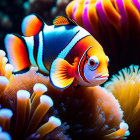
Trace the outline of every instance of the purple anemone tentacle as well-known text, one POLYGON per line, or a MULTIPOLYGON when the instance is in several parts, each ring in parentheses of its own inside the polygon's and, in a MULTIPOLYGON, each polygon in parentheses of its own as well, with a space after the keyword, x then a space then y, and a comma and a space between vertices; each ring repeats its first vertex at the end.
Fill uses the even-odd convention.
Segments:
POLYGON ((88 16, 88 9, 90 0, 86 0, 84 6, 83 13, 82 17, 84 26, 86 30, 90 32, 92 35, 92 28, 89 21, 88 16))
POLYGON ((76 2, 73 8, 73 12, 72 17, 74 21, 75 19, 75 14, 78 8, 79 4, 80 3, 76 2))
POLYGON ((102 0, 97 0, 96 5, 95 5, 98 13, 100 17, 104 24, 108 26, 109 24, 110 26, 110 24, 103 9, 102 2, 102 0))
POLYGON ((125 26, 127 23, 127 15, 126 14, 124 5, 123 0, 116 0, 117 5, 119 9, 121 16, 121 25, 123 23, 125 26))
POLYGON ((132 0, 132 1, 138 10, 140 14, 140 2, 137 0, 132 0))

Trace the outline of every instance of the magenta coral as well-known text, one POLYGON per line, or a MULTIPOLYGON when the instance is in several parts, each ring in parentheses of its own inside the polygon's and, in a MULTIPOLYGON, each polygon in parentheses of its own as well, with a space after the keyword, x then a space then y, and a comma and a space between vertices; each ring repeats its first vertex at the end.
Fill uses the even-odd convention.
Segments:
POLYGON ((82 26, 86 29, 91 33, 96 36, 98 36, 100 25, 101 24, 105 25, 107 28, 111 30, 112 25, 120 35, 123 35, 124 33, 124 29, 128 30, 126 32, 132 31, 131 30, 133 25, 135 25, 135 27, 133 27, 133 32, 135 29, 135 33, 140 31, 138 31, 136 30, 140 28, 140 18, 139 13, 140 9, 140 5, 139 1, 135 0, 132 1, 128 0, 123 0, 125 1, 119 0, 74 0, 67 6, 66 11, 66 12, 69 17, 74 19, 78 24, 82 26))

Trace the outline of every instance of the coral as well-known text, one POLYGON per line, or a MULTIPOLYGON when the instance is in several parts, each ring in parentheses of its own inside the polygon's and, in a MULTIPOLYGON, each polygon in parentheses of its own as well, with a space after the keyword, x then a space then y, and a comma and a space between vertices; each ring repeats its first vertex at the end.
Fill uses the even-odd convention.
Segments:
POLYGON ((125 1, 119 0, 73 0, 68 6, 66 10, 68 16, 71 18, 75 19, 76 22, 87 29, 90 32, 98 36, 99 29, 98 29, 100 25, 98 25, 99 23, 103 24, 107 26, 113 26, 116 31, 121 35, 126 31, 127 33, 131 30, 132 30, 131 26, 135 24, 136 25, 133 29, 135 33, 140 32, 136 30, 139 29, 140 25, 139 16, 140 9, 139 11, 139 2, 136 0, 131 0, 133 1, 127 0, 123 0, 125 1), (98 12, 98 16, 97 14, 98 12), (125 29, 124 27, 125 25, 125 29))
POLYGON ((10 109, 4 108, 2 109, 0 109, 0 125, 4 131, 9 131, 10 129, 10 122, 11 118, 13 115, 12 111, 10 109))
POLYGON ((13 76, 13 80, 11 81, 14 81, 10 83, 9 88, 8 87, 4 93, 3 92, 3 96, 0 100, 1 100, 1 104, 8 104, 5 106, 9 107, 9 102, 7 102, 7 99, 15 102, 16 96, 16 94, 20 89, 29 91, 31 93, 33 92, 33 88, 32 87, 37 83, 41 83, 47 85, 47 83, 49 80, 49 78, 39 73, 37 73, 38 68, 36 67, 32 67, 29 72, 28 72, 24 74, 16 74, 13 76), (10 96, 7 96, 8 95, 10 96))
POLYGON ((13 67, 11 64, 7 64, 8 60, 5 56, 5 52, 2 50, 0 50, 0 98, 3 94, 3 93, 5 90, 11 83, 13 79, 13 73, 12 75, 13 67))
POLYGON ((93 88, 81 87, 77 89, 76 88, 72 86, 67 89, 63 90, 56 89, 50 84, 49 79, 48 77, 43 76, 43 75, 36 72, 37 68, 32 68, 30 71, 24 74, 18 74, 14 76, 14 81, 4 93, 5 96, 3 100, 3 104, 6 104, 8 99, 11 102, 15 102, 16 91, 20 89, 25 89, 31 92, 32 92, 31 88, 32 84, 36 83, 38 81, 45 84, 48 88, 47 95, 51 97, 53 99, 54 103, 54 108, 57 109, 59 116, 62 121, 63 122, 67 122, 70 127, 66 132, 72 138, 80 138, 78 139, 85 138, 92 138, 105 139, 106 137, 111 139, 113 136, 113 132, 116 132, 115 135, 122 137, 124 136, 125 132, 128 132, 126 126, 123 132, 119 125, 122 123, 122 112, 120 108, 118 103, 112 95, 111 93, 107 93, 103 88, 99 87, 93 88), (122 136, 119 135, 118 130, 122 132, 122 136), (8 97, 6 96, 9 92, 10 93, 8 97), (73 114, 75 114, 75 117, 73 117, 73 114))
POLYGON ((131 132, 130 138, 134 139, 138 139, 136 138, 139 137, 140 121, 140 117, 139 119, 140 113, 140 71, 139 66, 136 66, 132 65, 129 68, 125 68, 118 72, 120 73, 117 74, 112 76, 111 80, 105 84, 105 88, 109 91, 112 92, 115 97, 119 102, 123 111, 124 111, 124 118, 129 125, 130 129, 130 134, 131 132))
MULTIPOLYGON (((96 87, 76 87, 72 85, 66 89, 57 89, 52 86, 49 80, 49 77, 37 72, 38 68, 32 67, 28 72, 21 74, 14 74, 13 78, 9 85, 8 84, 9 80, 4 76, 1 77, 0 90, 2 89, 2 83, 5 87, 0 98, 0 103, 3 108, 9 108, 12 110, 13 114, 11 121, 9 119, 8 121, 10 125, 10 134, 12 138, 17 139, 23 137, 23 139, 38 139, 39 136, 45 139, 68 139, 64 132, 72 139, 115 139, 116 136, 118 139, 125 138, 129 133, 127 124, 122 119, 123 114, 120 108, 119 104, 112 94, 108 92, 103 88, 98 86, 96 87), (60 122, 51 117, 52 116, 59 117, 63 123, 62 125, 59 123, 60 126, 55 129, 49 126, 50 124, 60 122), (53 107, 56 109, 54 111, 53 107)), ((2 126, 3 130, 6 131, 5 126, 2 126)), ((2 118, 5 120, 5 117, 2 118)), ((4 56, 0 58, 4 58, 4 56)))
POLYGON ((46 95, 42 95, 47 91, 47 87, 41 83, 37 83, 40 81, 45 83, 47 82, 47 78, 40 74, 34 74, 37 70, 37 68, 31 69, 31 71, 27 73, 22 75, 20 74, 16 75, 12 74, 12 72, 13 68, 11 64, 6 64, 8 60, 5 56, 5 52, 1 50, 0 51, 0 103, 2 107, 2 109, 0 109, 0 125, 2 128, 0 132, 0 138, 3 138, 4 140, 15 139, 50 139, 67 139, 67 135, 66 137, 63 132, 69 127, 65 123, 61 125, 61 120, 56 117, 57 113, 53 108, 52 110, 53 103, 52 99, 48 96, 46 95), (9 108, 11 109, 6 109, 9 108))
POLYGON ((10 133, 6 135, 8 136, 10 134, 13 140, 14 139, 28 139, 26 140, 33 139, 38 139, 38 140, 50 138, 51 139, 67 139, 67 138, 63 133, 65 126, 61 126, 61 120, 54 116, 51 115, 54 113, 51 113, 50 109, 53 105, 53 103, 52 99, 48 96, 43 94, 47 91, 47 87, 42 84, 38 83, 34 85, 33 89, 33 93, 30 97, 30 93, 26 90, 19 90, 16 95, 16 104, 12 104, 12 106, 11 111, 10 109, 6 109, 4 108, 0 109, 0 125, 4 131, 6 131, 10 133))
POLYGON ((80 87, 76 89, 72 86, 67 89, 58 91, 54 88, 49 88, 48 86, 48 94, 54 101, 54 106, 58 111, 60 117, 62 121, 67 122, 69 126, 70 124, 70 129, 67 130, 67 134, 69 134, 72 139, 113 139, 113 137, 118 136, 118 139, 124 137, 124 135, 128 133, 127 129, 127 124, 125 124, 123 128, 122 117, 122 112, 119 105, 117 101, 112 94, 107 92, 104 88, 98 87, 80 87))
POLYGON ((114 74, 120 69, 131 64, 140 64, 140 60, 136 58, 138 56, 140 51, 139 47, 140 43, 139 44, 140 28, 140 2, 137 0, 73 0, 73 1, 69 3, 66 9, 66 12, 67 16, 74 20, 81 26, 88 30, 99 42, 103 47, 110 59, 110 74, 114 73, 114 74))
POLYGON ((9 135, 10 134, 4 131, 2 131, 2 127, 0 127, 0 139, 3 140, 11 140, 11 136, 9 135))
POLYGON ((8 60, 5 56, 5 52, 2 50, 0 50, 0 67, 1 65, 0 70, 0 76, 5 76, 9 81, 11 79, 13 75, 12 76, 13 66, 11 64, 7 64, 8 60))

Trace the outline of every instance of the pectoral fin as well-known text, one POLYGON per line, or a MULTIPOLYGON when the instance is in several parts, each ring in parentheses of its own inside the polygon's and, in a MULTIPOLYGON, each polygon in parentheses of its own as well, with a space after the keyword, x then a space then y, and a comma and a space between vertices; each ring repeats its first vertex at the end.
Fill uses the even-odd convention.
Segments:
POLYGON ((66 60, 59 58, 57 58, 52 64, 50 71, 50 79, 53 86, 57 88, 62 89, 67 87, 71 85, 75 77, 74 70, 75 70, 74 66, 69 64, 66 60))

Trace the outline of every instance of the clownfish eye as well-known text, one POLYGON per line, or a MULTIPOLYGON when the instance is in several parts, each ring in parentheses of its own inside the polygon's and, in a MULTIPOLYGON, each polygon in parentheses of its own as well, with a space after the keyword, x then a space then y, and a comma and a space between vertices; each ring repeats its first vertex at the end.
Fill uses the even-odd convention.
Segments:
POLYGON ((107 66, 109 66, 109 57, 107 56, 106 55, 107 59, 107 66))
POLYGON ((99 63, 99 61, 97 57, 95 56, 91 56, 88 60, 88 66, 90 70, 94 70, 98 67, 99 63))

